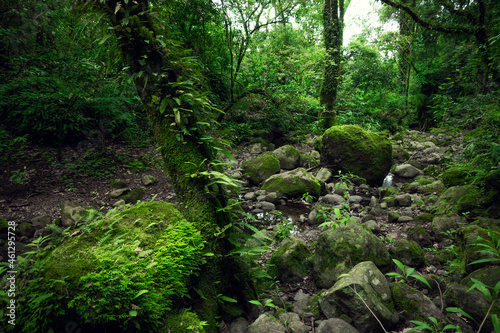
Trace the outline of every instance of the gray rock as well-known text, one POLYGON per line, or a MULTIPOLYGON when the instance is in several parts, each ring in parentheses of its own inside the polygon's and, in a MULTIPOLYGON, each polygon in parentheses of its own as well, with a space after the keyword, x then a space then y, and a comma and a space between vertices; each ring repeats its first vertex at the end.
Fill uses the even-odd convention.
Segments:
POLYGON ((461 220, 459 215, 454 214, 452 215, 448 215, 438 216, 434 217, 434 218, 431 225, 432 230, 437 234, 441 234, 441 232, 445 232, 452 229, 457 229, 461 220))
POLYGON ((276 206, 272 203, 264 201, 261 201, 260 204, 260 208, 265 211, 269 211, 277 209, 276 208, 276 206))
POLYGON ((247 200, 251 201, 255 200, 256 196, 256 193, 254 192, 247 192, 246 194, 245 192, 244 199, 247 200))
POLYGON ((231 323, 228 328, 228 333, 246 333, 247 331, 247 327, 249 324, 249 323, 245 318, 239 317, 241 318, 238 318, 232 322, 231 323))
POLYGON ((398 223, 405 223, 412 222, 414 220, 413 217, 409 216, 400 216, 397 220, 398 223))
POLYGON ((287 312, 289 313, 281 313, 277 316, 282 323, 286 323, 286 327, 292 332, 297 333, 309 333, 310 329, 310 328, 303 323, 300 319, 299 315, 295 313, 287 312))
POLYGON ((154 185, 158 183, 158 179, 153 176, 149 175, 144 175, 142 178, 142 184, 145 186, 154 185))
POLYGON ((275 154, 279 161, 282 169, 286 170, 290 170, 294 169, 299 166, 300 153, 297 149, 290 145, 286 145, 276 149, 273 153, 275 154))
POLYGON ((129 192, 130 192, 130 188, 119 188, 121 189, 114 190, 109 194, 110 198, 117 198, 129 192))
POLYGON ((341 274, 347 273, 352 266, 362 261, 371 260, 378 266, 387 268, 392 264, 388 251, 382 241, 366 228, 354 222, 349 222, 346 225, 342 224, 335 229, 329 229, 322 232, 318 238, 314 255, 312 260, 313 264, 313 275, 318 288, 330 288, 341 274))
POLYGON ((270 202, 276 204, 280 202, 280 200, 279 196, 277 192, 271 192, 265 195, 265 201, 270 202))
POLYGON ((407 207, 411 206, 412 202, 412 199, 410 195, 408 194, 403 194, 395 197, 394 200, 397 206, 402 207, 407 207))
POLYGON ((63 227, 67 227, 71 226, 82 219, 85 212, 86 212, 86 208, 82 206, 80 206, 72 202, 66 201, 61 205, 61 219, 62 225, 63 227))
POLYGON ((326 183, 330 181, 331 180, 333 176, 331 171, 329 169, 325 168, 321 168, 316 175, 316 177, 317 179, 326 183))
POLYGON ((35 232, 35 230, 32 225, 31 223, 27 222, 22 222, 24 223, 20 223, 16 228, 17 233, 22 237, 24 236, 29 238, 33 236, 35 232))
POLYGON ((273 333, 285 333, 286 329, 277 319, 269 315, 264 313, 259 316, 252 324, 247 327, 247 333, 262 333, 266 332, 273 333))
POLYGON ((413 178, 419 175, 423 175, 423 171, 418 169, 412 165, 410 164, 397 165, 394 171, 395 174, 401 177, 408 178, 413 178))
POLYGON ((389 223, 393 223, 397 221, 398 220, 400 216, 397 212, 393 211, 390 211, 388 214, 388 221, 389 223))
POLYGON ((319 308, 317 298, 315 295, 312 295, 297 301, 292 305, 293 311, 293 312, 297 313, 300 317, 307 318, 311 318, 313 317, 317 319, 319 318, 319 308))
POLYGON ((365 261, 358 264, 351 269, 348 274, 340 278, 333 287, 323 293, 319 300, 320 308, 327 318, 338 318, 343 313, 353 320, 353 325, 361 332, 373 333, 384 332, 377 320, 368 309, 367 306, 374 312, 376 317, 380 320, 386 329, 390 330, 399 320, 399 316, 394 307, 390 287, 385 277, 375 265, 372 261, 365 261))
POLYGON ((334 204, 346 202, 346 199, 341 196, 337 194, 328 194, 323 197, 320 198, 320 201, 323 202, 331 204, 334 204))
POLYGON ((38 228, 36 229, 43 228, 47 225, 52 223, 52 219, 50 216, 46 215, 41 215, 43 216, 38 216, 32 219, 32 223, 33 227, 38 228))
POLYGON ((333 318, 326 320, 321 322, 321 323, 318 327, 316 332, 319 333, 359 333, 359 331, 357 330, 352 326, 343 320, 338 318, 333 318))
POLYGON ((370 220, 365 222, 362 224, 373 232, 377 233, 380 232, 380 228, 378 224, 374 220, 370 220))

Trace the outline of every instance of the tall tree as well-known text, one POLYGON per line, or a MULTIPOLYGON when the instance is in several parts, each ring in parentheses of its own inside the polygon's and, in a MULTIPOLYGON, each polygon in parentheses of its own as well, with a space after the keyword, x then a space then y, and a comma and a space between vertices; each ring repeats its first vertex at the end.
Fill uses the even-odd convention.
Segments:
POLYGON ((344 18, 345 10, 348 5, 349 1, 339 0, 325 0, 323 12, 323 35, 326 52, 327 53, 325 61, 324 77, 322 85, 320 89, 320 102, 324 109, 321 115, 324 128, 328 128, 336 123, 336 112, 337 96, 341 77, 342 51, 343 38, 344 18))
POLYGON ((202 319, 210 323, 208 331, 216 332, 216 319, 220 312, 219 295, 225 295, 237 299, 242 309, 249 309, 248 297, 255 297, 253 286, 241 264, 233 257, 226 256, 232 247, 224 236, 224 231, 231 227, 231 216, 221 208, 227 207, 227 198, 224 188, 217 181, 217 176, 223 175, 214 163, 214 151, 202 128, 206 123, 201 121, 209 112, 210 104, 205 95, 199 93, 200 87, 196 72, 179 43, 169 38, 168 32, 152 10, 149 0, 122 1, 118 0, 90 0, 82 3, 93 5, 107 17, 117 38, 122 53, 151 124, 155 138, 159 146, 165 165, 164 169, 171 179, 179 202, 179 207, 186 219, 194 223, 203 234, 207 245, 206 252, 214 254, 203 268, 203 272, 195 283, 195 287, 203 296, 199 300, 196 310, 202 319))

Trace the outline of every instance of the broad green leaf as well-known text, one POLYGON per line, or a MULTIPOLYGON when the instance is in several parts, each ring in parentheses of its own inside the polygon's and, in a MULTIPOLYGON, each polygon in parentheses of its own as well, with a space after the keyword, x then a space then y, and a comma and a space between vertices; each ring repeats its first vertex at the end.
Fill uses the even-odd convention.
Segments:
POLYGON ((135 310, 131 310, 130 309, 129 314, 131 317, 136 317, 137 315, 137 311, 135 310))
POLYGON ((260 302, 256 300, 250 300, 249 303, 259 306, 263 305, 260 303, 262 302, 260 302))
POLYGON ((431 288, 431 287, 428 281, 423 277, 419 275, 414 275, 416 274, 412 275, 411 276, 425 284, 430 288, 431 288))
POLYGON ((492 314, 491 319, 492 319, 492 323, 495 331, 495 333, 500 333, 500 320, 497 315, 498 314, 492 314))
POLYGON ((226 296, 221 296, 220 298, 224 301, 233 303, 237 303, 237 300, 226 296))
POLYGON ((392 259, 395 264, 404 272, 405 271, 404 266, 400 261, 396 259, 392 259))
POLYGON ((474 321, 474 319, 470 315, 460 308, 454 307, 450 307, 446 308, 446 311, 451 312, 458 313, 474 321))

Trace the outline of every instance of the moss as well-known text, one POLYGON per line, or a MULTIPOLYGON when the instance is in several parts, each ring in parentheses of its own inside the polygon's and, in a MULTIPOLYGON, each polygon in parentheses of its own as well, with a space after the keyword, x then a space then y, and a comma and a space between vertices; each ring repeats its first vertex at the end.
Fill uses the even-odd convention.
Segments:
POLYGON ((433 218, 434 218, 434 214, 428 213, 422 213, 414 218, 414 222, 418 224, 422 224, 430 222, 432 222, 433 218))
POLYGON ((419 178, 418 177, 415 181, 422 185, 428 185, 433 183, 436 181, 433 179, 419 178))
POLYGON ((243 170, 243 172, 247 174, 251 182, 255 184, 259 184, 266 179, 272 175, 279 172, 281 168, 280 163, 276 155, 270 152, 266 152, 253 159, 244 161, 241 166, 243 170))
POLYGON ((4 218, 0 218, 0 231, 4 232, 2 231, 6 230, 5 231, 8 229, 9 225, 8 221, 4 218))
POLYGON ((301 197, 303 194, 308 193, 313 196, 319 197, 321 193, 321 186, 320 182, 303 168, 297 168, 297 169, 281 174, 273 176, 266 180, 262 186, 262 189, 271 192, 279 192, 288 197, 301 197))
POLYGON ((166 320, 165 325, 160 331, 162 333, 168 333, 172 332, 181 333, 204 333, 205 331, 203 327, 203 324, 195 313, 187 311, 181 313, 176 315, 169 315, 166 320))
POLYGON ((418 301, 415 299, 418 292, 417 290, 403 283, 390 283, 391 291, 395 308, 398 312, 402 312, 413 320, 424 320, 427 318, 422 316, 418 308, 418 301))
POLYGON ((145 193, 146 193, 144 188, 135 188, 137 189, 133 189, 129 192, 120 198, 122 199, 128 204, 133 204, 135 203, 144 197, 145 193))
POLYGON ((390 248, 390 252, 393 258, 397 259, 406 265, 416 268, 420 268, 426 264, 425 259, 425 254, 421 247, 413 240, 408 240, 404 239, 396 242, 396 244, 390 248))
POLYGON ((476 177, 477 171, 473 168, 469 166, 455 166, 457 167, 452 167, 444 171, 442 175, 442 181, 446 187, 464 185, 468 184, 476 177))
POLYGON ((127 187, 127 185, 124 180, 118 179, 113 179, 115 180, 111 180, 110 183, 112 187, 118 189, 122 189, 127 187))
POLYGON ((498 191, 500 191, 500 169, 496 169, 489 172, 483 179, 485 186, 491 187, 498 191))
POLYGON ((309 263, 307 259, 311 254, 303 241, 296 238, 289 238, 282 242, 281 246, 279 248, 271 257, 269 264, 270 266, 267 271, 270 276, 275 277, 281 282, 300 282, 309 273, 310 269, 309 263))
POLYGON ((334 126, 325 131, 323 138, 323 142, 321 158, 321 162, 332 166, 333 169, 345 172, 349 172, 366 179, 369 184, 380 185, 392 166, 392 146, 387 138, 381 135, 371 132, 365 131, 358 126, 350 125, 345 125, 341 126, 334 126))
POLYGON ((322 141, 323 137, 322 136, 318 136, 320 137, 315 138, 314 143, 314 147, 317 151, 321 151, 322 145, 322 141))

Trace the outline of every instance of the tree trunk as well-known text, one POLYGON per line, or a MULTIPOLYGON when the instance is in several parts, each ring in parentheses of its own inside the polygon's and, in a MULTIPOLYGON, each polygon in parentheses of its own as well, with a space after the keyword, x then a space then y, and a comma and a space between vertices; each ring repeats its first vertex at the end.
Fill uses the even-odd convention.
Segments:
POLYGON ((340 0, 340 7, 339 0, 325 0, 323 15, 324 35, 324 41, 327 55, 326 55, 323 81, 320 90, 320 102, 324 109, 320 117, 323 122, 323 127, 326 129, 332 126, 336 123, 336 109, 338 90, 341 79, 341 63, 342 57, 341 53, 343 29, 344 1, 340 0))
POLYGON ((126 3, 118 0, 111 0, 104 4, 99 1, 93 2, 111 21, 119 42, 119 46, 132 75, 138 92, 151 124, 155 138, 160 148, 165 165, 165 171, 171 178, 181 211, 186 219, 194 223, 204 236, 207 252, 214 254, 201 270, 201 274, 194 283, 196 290, 203 295, 197 302, 199 306, 195 309, 203 320, 209 322, 209 332, 216 332, 216 319, 220 312, 220 303, 217 295, 225 295, 237 299, 241 308, 249 310, 248 298, 255 299, 255 291, 242 266, 233 259, 226 256, 231 248, 229 243, 221 234, 221 230, 225 230, 232 221, 229 213, 217 210, 227 205, 227 195, 219 184, 210 184, 209 178, 199 173, 218 170, 211 162, 214 156, 209 145, 200 140, 202 131, 198 128, 197 121, 202 113, 203 104, 197 104, 193 94, 199 88, 189 80, 194 74, 185 74, 192 69, 182 65, 182 51, 179 46, 166 39, 161 41, 161 31, 151 13, 148 0, 137 0, 126 3))

